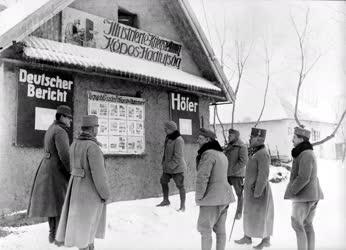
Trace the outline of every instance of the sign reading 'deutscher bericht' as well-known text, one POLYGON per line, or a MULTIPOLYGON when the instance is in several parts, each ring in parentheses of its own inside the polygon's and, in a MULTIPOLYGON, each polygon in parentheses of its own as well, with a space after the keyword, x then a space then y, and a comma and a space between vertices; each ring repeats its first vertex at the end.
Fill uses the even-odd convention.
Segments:
MULTIPOLYGON (((72 109, 73 99, 73 90, 74 84, 72 76, 64 72, 48 70, 36 69, 29 67, 17 67, 18 91, 17 129, 16 144, 20 146, 37 147, 41 147, 43 144, 44 133, 55 118, 56 108, 60 105, 69 105, 72 109)), ((69 137, 72 138, 72 129, 69 137)))
POLYGON ((65 42, 87 47, 91 47, 103 49, 112 52, 126 55, 162 64, 166 66, 174 67, 179 69, 181 64, 181 44, 154 34, 119 23, 114 20, 110 20, 71 8, 66 8, 62 13, 62 40, 65 42))
POLYGON ((199 106, 198 97, 196 96, 184 93, 170 93, 170 106, 171 116, 172 120, 176 122, 178 126, 179 130, 181 134, 184 138, 186 142, 195 143, 198 135, 198 131, 200 127, 199 120, 199 106))

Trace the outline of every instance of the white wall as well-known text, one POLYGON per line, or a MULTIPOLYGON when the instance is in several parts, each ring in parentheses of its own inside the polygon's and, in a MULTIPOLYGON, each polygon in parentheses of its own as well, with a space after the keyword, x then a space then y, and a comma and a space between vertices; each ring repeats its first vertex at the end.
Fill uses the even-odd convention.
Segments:
MULTIPOLYGON (((270 150, 272 155, 276 155, 278 150, 280 156, 285 156, 291 158, 292 140, 293 133, 295 125, 297 127, 295 120, 291 119, 286 119, 282 120, 278 120, 266 121, 261 122, 257 127, 267 130, 266 143, 270 150)), ((344 140, 340 132, 335 137, 321 145, 315 146, 315 152, 317 156, 322 158, 329 159, 335 159, 336 155, 335 150, 335 143, 341 142, 344 140)), ((335 127, 335 124, 316 122, 304 122, 303 123, 309 130, 313 129, 320 132, 320 140, 331 134, 335 127)), ((240 131, 240 138, 246 143, 248 143, 250 135, 251 129, 254 125, 254 123, 235 123, 234 128, 240 131)), ((224 141, 222 133, 221 125, 216 125, 216 131, 217 137, 221 145, 224 145, 224 141)), ((224 127, 226 136, 228 137, 228 129, 230 128, 230 124, 225 124, 224 127)), ((311 138, 311 142, 314 142, 313 138, 311 138)), ((213 127, 211 124, 211 128, 213 131, 213 127)))
MULTIPOLYGON (((342 141, 342 138, 340 133, 338 133, 335 137, 320 145, 315 146, 314 149, 316 156, 327 159, 335 159, 336 155, 335 148, 335 144, 342 141)), ((325 138, 325 137, 330 135, 332 133, 336 126, 335 124, 318 122, 308 121, 302 121, 302 125, 303 123, 305 125, 307 129, 312 130, 319 131, 320 133, 320 137, 315 140, 311 136, 310 140, 312 144, 313 143, 320 140, 325 138)), ((297 125, 296 124, 294 120, 289 120, 288 127, 289 125, 292 129, 293 128, 297 125)))

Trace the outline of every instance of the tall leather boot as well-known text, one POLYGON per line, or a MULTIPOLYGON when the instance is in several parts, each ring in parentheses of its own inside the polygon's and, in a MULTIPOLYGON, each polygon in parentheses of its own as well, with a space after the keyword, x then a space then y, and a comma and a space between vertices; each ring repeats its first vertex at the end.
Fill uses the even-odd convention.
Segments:
POLYGON ((94 243, 90 243, 92 244, 89 244, 89 250, 94 250, 95 248, 94 247, 94 243))
POLYGON ((170 205, 170 202, 168 198, 169 189, 168 184, 161 184, 163 193, 163 201, 159 204, 156 206, 166 206, 170 205))
POLYGON ((56 226, 56 222, 55 217, 48 217, 49 231, 49 235, 48 237, 49 243, 54 243, 55 238, 56 226))
POLYGON ((180 207, 178 211, 184 212, 185 211, 185 207, 186 195, 185 189, 184 187, 179 189, 180 199, 180 207))
POLYGON ((243 205, 243 195, 239 195, 241 196, 237 196, 237 205, 235 218, 238 220, 241 219, 242 215, 243 205))

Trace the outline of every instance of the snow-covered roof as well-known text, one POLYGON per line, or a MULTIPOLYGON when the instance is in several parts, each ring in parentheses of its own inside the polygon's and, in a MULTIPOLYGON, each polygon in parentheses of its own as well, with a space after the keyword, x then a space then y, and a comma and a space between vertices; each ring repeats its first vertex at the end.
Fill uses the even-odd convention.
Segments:
MULTIPOLYGON (((164 1, 167 8, 177 29, 185 35, 182 38, 185 44, 189 45, 188 48, 192 54, 205 79, 204 81, 189 74, 180 72, 176 72, 179 76, 179 83, 184 84, 188 81, 193 81, 192 85, 196 85, 196 87, 217 91, 217 95, 221 100, 225 99, 231 103, 234 99, 234 94, 224 73, 215 57, 210 45, 206 39, 204 34, 197 21, 191 9, 187 0, 174 0, 170 1, 164 1)), ((22 0, 6 9, 0 13, 0 53, 9 47, 14 42, 20 42, 55 15, 71 4, 75 0, 40 0, 30 1, 22 0)), ((27 54, 33 57, 38 56, 43 57, 44 53, 31 50, 27 49, 27 54)), ((170 71, 166 78, 171 79, 174 71, 170 71)), ((58 55, 56 54, 44 57, 46 58, 53 58, 58 55)), ((73 62, 76 58, 70 58, 73 62)), ((163 75, 168 71, 162 71, 163 75)), ((83 59, 84 64, 87 59, 83 59)))
POLYGON ((119 72, 128 73, 140 77, 140 76, 149 77, 162 83, 166 84, 186 87, 188 89, 197 91, 199 90, 212 91, 210 92, 221 94, 221 89, 219 88, 209 81, 205 79, 174 68, 165 66, 160 64, 120 54, 110 52, 103 50, 75 45, 71 44, 58 42, 32 36, 29 36, 23 40, 24 44, 23 53, 24 58, 37 60, 46 62, 50 62, 64 65, 79 66, 89 70, 96 69, 109 72, 119 72))
POLYGON ((20 41, 30 34, 39 27, 55 15, 60 11, 65 8, 75 0, 41 0, 29 1, 23 0, 9 6, 4 10, 0 12, 0 51, 7 48, 11 45, 13 41, 20 41))

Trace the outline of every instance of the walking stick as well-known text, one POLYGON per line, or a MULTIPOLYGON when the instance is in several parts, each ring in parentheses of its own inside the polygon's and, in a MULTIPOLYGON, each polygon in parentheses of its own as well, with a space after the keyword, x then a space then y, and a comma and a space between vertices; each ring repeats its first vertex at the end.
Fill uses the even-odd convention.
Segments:
POLYGON ((236 219, 236 212, 235 214, 232 225, 231 230, 229 237, 229 242, 231 239, 231 238, 233 231, 236 219))

